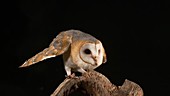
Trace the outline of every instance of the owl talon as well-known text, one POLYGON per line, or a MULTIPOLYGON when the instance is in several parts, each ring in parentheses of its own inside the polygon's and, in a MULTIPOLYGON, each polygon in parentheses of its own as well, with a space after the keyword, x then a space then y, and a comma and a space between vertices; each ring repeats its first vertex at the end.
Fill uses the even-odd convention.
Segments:
POLYGON ((77 79, 79 77, 75 76, 75 73, 74 73, 70 75, 65 75, 65 77, 71 79, 72 78, 77 79))

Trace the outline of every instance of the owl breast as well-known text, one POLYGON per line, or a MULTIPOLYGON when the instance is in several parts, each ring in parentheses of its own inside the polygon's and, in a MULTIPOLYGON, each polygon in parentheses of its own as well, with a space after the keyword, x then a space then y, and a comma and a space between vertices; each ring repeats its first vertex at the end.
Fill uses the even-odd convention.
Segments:
POLYGON ((78 60, 74 60, 70 55, 66 60, 66 56, 65 58, 66 55, 63 55, 64 61, 64 65, 70 68, 71 68, 72 71, 76 71, 81 68, 85 70, 91 70, 97 68, 95 67, 99 67, 96 65, 92 65, 88 63, 85 62, 79 58, 76 59, 78 60))
POLYGON ((82 59, 79 59, 78 61, 74 62, 71 59, 72 65, 70 67, 72 66, 73 68, 75 68, 75 69, 83 68, 84 70, 91 70, 97 68, 99 65, 95 64, 93 65, 93 64, 87 63, 83 61, 82 59), (74 67, 73 66, 74 66, 74 67))

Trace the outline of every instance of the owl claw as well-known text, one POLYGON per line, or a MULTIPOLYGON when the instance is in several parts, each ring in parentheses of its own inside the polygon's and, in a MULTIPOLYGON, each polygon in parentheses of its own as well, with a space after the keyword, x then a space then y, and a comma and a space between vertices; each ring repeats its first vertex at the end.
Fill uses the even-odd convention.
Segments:
POLYGON ((77 79, 79 77, 75 76, 75 73, 74 73, 70 75, 65 75, 66 78, 73 79, 71 78, 77 79))

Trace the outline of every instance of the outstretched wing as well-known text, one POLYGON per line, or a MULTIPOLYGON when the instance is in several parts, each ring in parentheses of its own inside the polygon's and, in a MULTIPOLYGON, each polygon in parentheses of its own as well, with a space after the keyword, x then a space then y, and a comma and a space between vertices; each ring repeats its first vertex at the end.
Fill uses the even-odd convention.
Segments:
POLYGON ((49 46, 49 47, 40 52, 31 58, 29 59, 22 65, 19 67, 26 67, 34 64, 44 60, 50 58, 60 55, 67 51, 67 50, 72 42, 72 34, 70 34, 67 30, 66 32, 62 32, 59 34, 57 36, 52 42, 49 46))

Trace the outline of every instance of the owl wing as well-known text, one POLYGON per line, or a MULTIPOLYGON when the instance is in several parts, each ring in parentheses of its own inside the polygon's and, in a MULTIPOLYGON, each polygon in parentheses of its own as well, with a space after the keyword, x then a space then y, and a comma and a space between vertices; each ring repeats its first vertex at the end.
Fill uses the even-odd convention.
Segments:
POLYGON ((72 34, 71 34, 68 32, 60 32, 62 33, 58 34, 56 38, 55 37, 51 43, 48 48, 46 48, 42 51, 37 54, 31 58, 29 59, 22 65, 19 67, 26 67, 34 64, 44 60, 50 58, 60 55, 67 51, 67 50, 72 42, 72 34))

